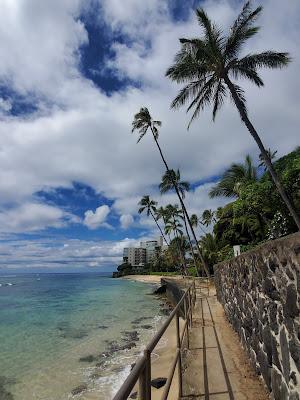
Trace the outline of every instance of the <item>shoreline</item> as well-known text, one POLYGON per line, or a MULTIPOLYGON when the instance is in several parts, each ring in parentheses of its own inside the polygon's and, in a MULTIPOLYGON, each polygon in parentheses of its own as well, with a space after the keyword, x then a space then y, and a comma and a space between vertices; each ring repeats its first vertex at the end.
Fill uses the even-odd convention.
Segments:
POLYGON ((165 275, 128 275, 118 278, 121 279, 130 280, 138 282, 154 284, 160 284, 162 278, 170 279, 179 278, 177 277, 181 278, 181 276, 179 275, 169 275, 171 276, 165 275))
MULTIPOLYGON (((175 319, 170 324, 157 346, 152 353, 151 368, 151 380, 158 378, 168 378, 169 373, 174 357, 175 351, 177 347, 177 338, 176 334, 175 319)), ((128 275, 120 278, 122 279, 151 284, 161 284, 161 278, 165 278, 167 276, 159 275, 128 275)), ((176 369, 174 375, 169 393, 170 398, 176 398, 178 391, 178 376, 176 369)), ((151 387, 151 398, 154 400, 160 400, 165 387, 165 385, 158 389, 151 387)), ((138 383, 137 383, 131 393, 132 394, 138 391, 138 383)), ((162 301, 167 304, 167 298, 163 298, 162 301)))

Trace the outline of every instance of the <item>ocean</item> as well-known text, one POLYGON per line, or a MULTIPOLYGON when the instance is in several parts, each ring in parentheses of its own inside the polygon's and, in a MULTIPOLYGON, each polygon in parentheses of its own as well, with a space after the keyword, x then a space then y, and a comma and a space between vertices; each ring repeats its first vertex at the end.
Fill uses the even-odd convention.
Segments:
POLYGON ((153 285, 125 280, 115 279, 95 273, 82 273, 78 274, 32 274, 0 276, 0 399, 11 400, 46 400, 87 399, 110 400, 130 371, 131 365, 141 353, 146 344, 165 318, 161 310, 161 300, 150 295, 153 291, 153 285))

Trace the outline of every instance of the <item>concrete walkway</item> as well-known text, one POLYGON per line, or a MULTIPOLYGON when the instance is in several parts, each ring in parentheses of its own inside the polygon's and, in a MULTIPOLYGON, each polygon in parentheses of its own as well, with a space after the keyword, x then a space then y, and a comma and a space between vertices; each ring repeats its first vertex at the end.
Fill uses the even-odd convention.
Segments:
POLYGON ((184 356, 183 381, 183 395, 182 400, 196 399, 207 400, 266 400, 270 398, 265 390, 262 382, 250 366, 245 353, 236 334, 231 327, 225 318, 223 308, 216 298, 214 289, 211 290, 209 294, 204 292, 198 288, 192 328, 190 332, 190 348, 186 352, 184 356))

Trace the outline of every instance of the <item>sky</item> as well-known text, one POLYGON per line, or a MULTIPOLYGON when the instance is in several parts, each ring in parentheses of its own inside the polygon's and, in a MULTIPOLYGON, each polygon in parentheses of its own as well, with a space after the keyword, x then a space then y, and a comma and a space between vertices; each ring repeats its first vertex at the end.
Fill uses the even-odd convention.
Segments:
MULTIPOLYGON (((204 111, 187 132, 189 118, 184 109, 170 110, 170 104, 180 87, 163 76, 180 47, 178 37, 200 37, 201 31, 195 17, 195 7, 202 6, 226 31, 243 5, 239 0, 121 0, 1 0, 0 26, 0 272, 21 271, 112 271, 120 261, 124 247, 137 244, 141 239, 158 236, 153 221, 138 214, 137 202, 147 193, 163 205, 176 201, 174 194, 159 195, 158 186, 164 169, 153 140, 148 134, 138 145, 136 135, 131 134, 131 124, 134 114, 143 106, 148 107, 153 117, 162 121, 159 140, 169 164, 175 169, 180 168, 182 179, 190 181, 193 187, 186 199, 188 210, 199 215, 207 208, 214 209, 225 204, 225 199, 209 199, 208 192, 221 174, 233 162, 241 162, 248 153, 258 160, 258 151, 232 104, 228 100, 213 124, 210 110, 204 111)), ((266 86, 260 90, 245 82, 241 82, 246 91, 249 114, 267 147, 278 151, 278 157, 299 146, 300 94, 299 80, 300 54, 300 0, 260 0, 265 10, 259 21, 262 28, 259 34, 246 45, 244 53, 269 49, 290 52, 293 62, 283 71, 261 71, 266 86)))

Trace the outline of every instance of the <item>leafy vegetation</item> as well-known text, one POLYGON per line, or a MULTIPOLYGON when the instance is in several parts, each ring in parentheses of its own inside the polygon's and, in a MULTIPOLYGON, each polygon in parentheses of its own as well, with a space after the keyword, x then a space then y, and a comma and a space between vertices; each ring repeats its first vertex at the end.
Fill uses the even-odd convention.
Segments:
MULTIPOLYGON (((234 194, 235 200, 216 210, 205 210, 201 217, 192 214, 191 219, 194 226, 201 225, 212 230, 208 233, 204 232, 198 243, 211 274, 215 264, 233 257, 233 246, 239 244, 242 252, 249 250, 265 241, 277 238, 296 231, 297 227, 280 196, 275 189, 274 184, 268 172, 264 171, 262 166, 256 167, 248 155, 245 164, 251 165, 252 175, 255 179, 245 179, 239 188, 238 193, 234 194)), ((195 245, 188 236, 183 234, 182 213, 178 206, 169 204, 165 207, 159 207, 156 211, 156 218, 163 220, 165 232, 172 236, 169 247, 161 251, 146 268, 149 273, 154 271, 163 272, 173 272, 177 270, 190 275, 199 275, 201 261, 197 256, 197 250, 195 245), (183 259, 186 268, 182 271, 183 259)), ((274 166, 281 178, 285 188, 296 210, 300 212, 300 146, 292 152, 274 162, 274 166)), ((233 171, 232 164, 225 173, 218 184, 222 183, 222 179, 227 180, 227 171, 233 171)))

